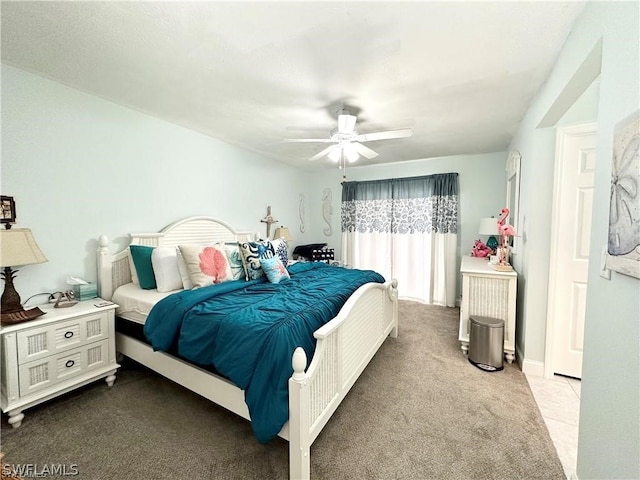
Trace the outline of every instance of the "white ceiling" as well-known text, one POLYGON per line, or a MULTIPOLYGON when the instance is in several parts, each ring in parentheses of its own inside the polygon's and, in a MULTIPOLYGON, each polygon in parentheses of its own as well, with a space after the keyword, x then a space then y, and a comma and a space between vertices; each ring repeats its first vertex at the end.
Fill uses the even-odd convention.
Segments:
POLYGON ((530 103, 553 66, 558 53, 584 3, 575 1, 487 2, 63 2, 1 2, 2 62, 9 64, 275 159, 302 167, 332 165, 328 158, 312 163, 306 160, 328 144, 284 143, 283 138, 329 137, 330 130, 336 127, 337 111, 345 105, 358 116, 358 133, 410 127, 415 132, 411 138, 378 141, 365 144, 381 155, 371 161, 361 158, 357 164, 382 163, 460 154, 504 151, 530 103))

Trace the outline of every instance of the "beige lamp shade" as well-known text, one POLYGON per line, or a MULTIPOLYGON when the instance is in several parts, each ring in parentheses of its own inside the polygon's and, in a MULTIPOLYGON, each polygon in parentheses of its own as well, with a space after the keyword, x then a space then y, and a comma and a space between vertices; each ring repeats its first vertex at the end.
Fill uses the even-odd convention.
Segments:
POLYGON ((480 223, 478 230, 478 234, 483 235, 499 235, 497 224, 498 219, 493 217, 489 218, 481 218, 480 223))
POLYGON ((276 229, 274 233, 274 239, 280 238, 284 238, 287 242, 289 242, 293 240, 293 238, 288 228, 288 227, 281 226, 277 228, 276 229))
POLYGON ((26 228, 14 228, 10 229, 4 229, 0 230, 0 267, 9 267, 43 263, 48 261, 40 249, 35 240, 30 229, 26 228))

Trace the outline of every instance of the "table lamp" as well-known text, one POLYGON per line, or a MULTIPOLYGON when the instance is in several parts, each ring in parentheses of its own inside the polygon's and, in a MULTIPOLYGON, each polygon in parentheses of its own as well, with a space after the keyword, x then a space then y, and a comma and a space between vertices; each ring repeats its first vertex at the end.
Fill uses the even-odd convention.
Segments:
POLYGON ((497 219, 493 217, 489 218, 481 218, 478 233, 480 235, 490 236, 485 244, 495 252, 498 246, 498 241, 496 235, 500 235, 497 224, 497 219))
POLYGON ((5 282, 5 286, 0 305, 1 324, 11 324, 33 319, 45 314, 37 307, 27 310, 22 307, 20 297, 15 289, 13 281, 17 272, 10 267, 42 263, 48 261, 36 243, 30 229, 24 228, 0 229, 0 265, 3 269, 1 274, 5 282))
POLYGON ((287 242, 289 242, 293 240, 293 238, 288 227, 281 226, 277 228, 276 229, 274 233, 274 239, 280 238, 284 238, 287 242))

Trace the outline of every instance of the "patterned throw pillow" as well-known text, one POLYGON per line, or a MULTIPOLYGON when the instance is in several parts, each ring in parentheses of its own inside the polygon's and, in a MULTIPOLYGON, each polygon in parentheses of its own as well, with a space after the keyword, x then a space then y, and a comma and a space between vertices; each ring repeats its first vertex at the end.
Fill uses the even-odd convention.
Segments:
POLYGON ((263 277, 264 276, 264 272, 260 265, 260 258, 264 259, 273 257, 275 253, 273 246, 269 240, 259 240, 252 242, 239 242, 238 246, 241 253, 242 257, 246 280, 251 280, 263 277))
POLYGON ((241 279, 245 277, 245 273, 244 266, 241 254, 237 243, 220 243, 216 246, 224 251, 230 266, 232 274, 232 279, 235 280, 241 279))
POLYGON ((275 253, 280 259, 285 267, 288 265, 288 246, 286 240, 283 238, 278 238, 271 241, 272 246, 275 253))
POLYGON ((267 259, 260 258, 259 262, 269 281, 269 282, 277 284, 284 279, 289 279, 290 275, 280 259, 277 255, 267 259))
POLYGON ((179 248, 186 265, 188 274, 194 288, 201 287, 233 280, 231 269, 225 252, 217 246, 202 246, 180 245, 179 248))

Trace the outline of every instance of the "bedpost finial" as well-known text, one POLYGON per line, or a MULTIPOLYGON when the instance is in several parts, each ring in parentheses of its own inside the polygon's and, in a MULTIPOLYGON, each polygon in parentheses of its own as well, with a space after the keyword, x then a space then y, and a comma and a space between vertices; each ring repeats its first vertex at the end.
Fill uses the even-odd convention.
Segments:
POLYGON ((395 279, 394 277, 388 285, 387 289, 387 293, 389 297, 392 301, 397 301, 398 295, 398 282, 396 278, 395 279))
POLYGON ((99 247, 102 248, 107 248, 109 243, 108 240, 107 236, 103 234, 103 235, 100 236, 98 242, 99 240, 99 247))
POLYGON ((294 372, 292 376, 293 380, 301 380, 305 378, 304 370, 307 365, 307 359, 305 351, 302 347, 297 347, 294 352, 292 359, 292 365, 294 372))

